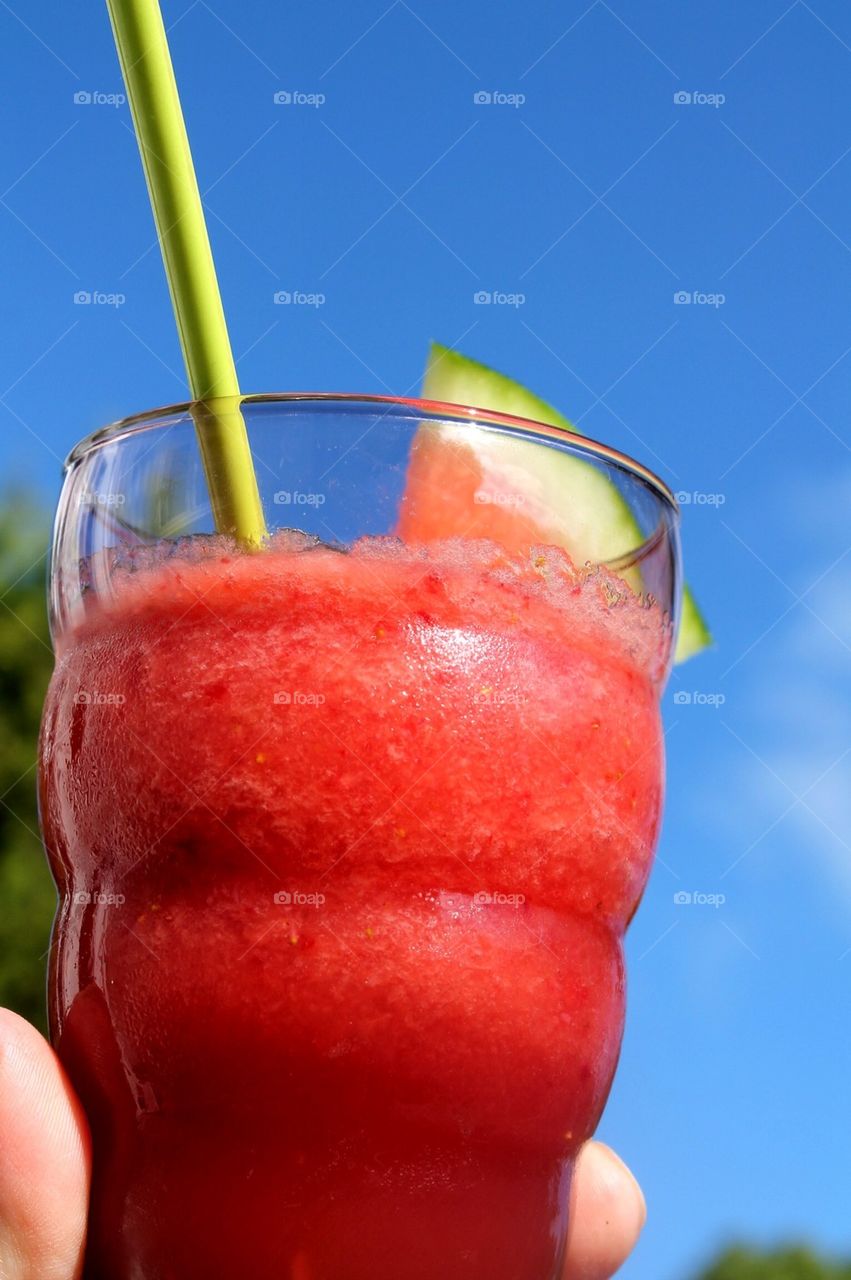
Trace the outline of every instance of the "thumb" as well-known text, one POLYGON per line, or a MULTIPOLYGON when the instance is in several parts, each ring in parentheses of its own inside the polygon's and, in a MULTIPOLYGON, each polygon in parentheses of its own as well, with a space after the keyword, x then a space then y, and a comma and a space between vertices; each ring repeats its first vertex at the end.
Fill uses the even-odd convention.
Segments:
POLYGON ((89 1170, 89 1139, 85 1119, 57 1058, 39 1032, 11 1011, 0 1009, 0 1275, 6 1280, 76 1280, 81 1272, 87 1210, 89 1170))
POLYGON ((581 1151, 575 1172, 570 1212, 570 1223, 564 1280, 609 1280, 624 1262, 636 1243, 644 1224, 646 1213, 644 1197, 633 1175, 613 1151, 602 1143, 590 1142, 581 1151))

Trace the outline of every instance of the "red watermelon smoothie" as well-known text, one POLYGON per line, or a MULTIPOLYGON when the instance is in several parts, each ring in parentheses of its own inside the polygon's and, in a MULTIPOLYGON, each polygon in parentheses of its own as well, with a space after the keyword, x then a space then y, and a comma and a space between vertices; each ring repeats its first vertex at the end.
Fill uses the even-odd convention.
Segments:
POLYGON ((265 554, 245 555, 215 538, 168 557, 155 551, 113 576, 113 595, 61 637, 43 726, 42 817, 62 902, 50 979, 54 1039, 92 1123, 96 1174, 86 1276, 104 1280, 554 1280, 561 1270, 573 1158, 598 1121, 616 1065, 625 1011, 621 939, 647 877, 661 811, 662 744, 657 703, 667 641, 662 617, 605 570, 578 571, 563 552, 541 549, 511 557, 492 542, 455 539, 416 549, 393 539, 364 540, 345 553, 279 534, 265 554))

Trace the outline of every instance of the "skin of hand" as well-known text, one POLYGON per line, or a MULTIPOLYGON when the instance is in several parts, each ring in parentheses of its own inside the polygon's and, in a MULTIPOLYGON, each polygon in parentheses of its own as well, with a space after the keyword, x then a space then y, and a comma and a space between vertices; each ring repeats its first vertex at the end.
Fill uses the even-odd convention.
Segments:
MULTIPOLYGON (((82 1270, 90 1167, 90 1143, 85 1117, 56 1056, 39 1033, 16 1014, 0 1008, 0 1277, 4 1280, 78 1280, 82 1270)), ((646 1212, 642 1192, 629 1170, 607 1146, 594 1142, 587 1144, 579 1157, 572 1194, 571 1221, 564 1280, 609 1280, 632 1250, 643 1226, 646 1212)))

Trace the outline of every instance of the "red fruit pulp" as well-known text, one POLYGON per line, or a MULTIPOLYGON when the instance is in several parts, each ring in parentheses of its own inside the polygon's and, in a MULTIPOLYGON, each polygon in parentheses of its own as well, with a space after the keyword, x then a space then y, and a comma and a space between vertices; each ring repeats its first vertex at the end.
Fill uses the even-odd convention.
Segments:
POLYGON ((491 543, 455 541, 416 551, 392 540, 364 541, 347 554, 279 542, 263 555, 239 556, 218 543, 202 557, 165 560, 113 576, 114 595, 61 640, 43 724, 41 794, 44 835, 62 898, 50 979, 54 1041, 91 1118, 96 1166, 86 1276, 105 1280, 553 1280, 560 1270, 573 1156, 596 1125, 615 1067, 624 1017, 621 936, 647 877, 661 809, 661 738, 656 701, 662 622, 603 571, 579 575, 560 551, 512 560, 491 543))

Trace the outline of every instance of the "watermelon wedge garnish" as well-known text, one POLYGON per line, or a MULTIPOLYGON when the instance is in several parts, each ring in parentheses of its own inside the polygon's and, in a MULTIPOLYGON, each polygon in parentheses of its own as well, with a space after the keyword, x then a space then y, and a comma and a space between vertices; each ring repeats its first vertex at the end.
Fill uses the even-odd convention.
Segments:
MULTIPOLYGON (((645 539, 626 501, 604 471, 569 453, 542 448, 521 438, 497 432, 471 432, 459 423, 428 421, 420 426, 413 441, 398 531, 406 541, 428 542, 454 536, 489 538, 515 553, 534 545, 562 545, 580 561, 613 562, 645 539)), ((432 343, 422 389, 422 398, 505 413, 581 433, 558 411, 518 383, 480 363, 440 345, 432 343)), ((675 660, 680 663, 711 643, 711 635, 688 587, 684 591, 675 660)))

